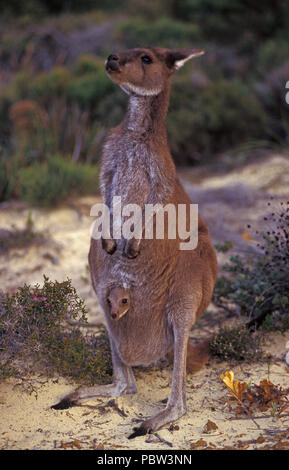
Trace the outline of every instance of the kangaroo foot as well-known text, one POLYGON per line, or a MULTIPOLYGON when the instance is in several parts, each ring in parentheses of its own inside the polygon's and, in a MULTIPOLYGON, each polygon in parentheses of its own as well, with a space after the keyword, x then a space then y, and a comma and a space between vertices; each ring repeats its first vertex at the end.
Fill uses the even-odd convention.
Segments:
POLYGON ((52 409, 58 410, 62 410, 70 408, 77 405, 77 401, 75 401, 68 399, 65 398, 60 401, 60 402, 56 404, 51 406, 52 409))
POLYGON ((101 239, 102 243, 102 248, 109 254, 113 254, 116 250, 117 246, 115 240, 111 238, 112 239, 105 239, 103 238, 101 239))
POLYGON ((164 410, 160 412, 154 416, 142 422, 140 426, 133 428, 133 433, 127 439, 132 439, 138 436, 144 435, 152 432, 157 430, 163 426, 171 422, 176 420, 182 416, 186 411, 185 407, 180 408, 175 406, 169 406, 164 410))
POLYGON ((60 410, 67 409, 74 406, 78 405, 80 403, 84 402, 100 397, 115 397, 120 396, 126 394, 132 394, 137 392, 136 387, 131 386, 129 387, 125 387, 118 384, 111 384, 94 387, 87 387, 81 388, 67 395, 58 403, 50 407, 53 409, 60 410))

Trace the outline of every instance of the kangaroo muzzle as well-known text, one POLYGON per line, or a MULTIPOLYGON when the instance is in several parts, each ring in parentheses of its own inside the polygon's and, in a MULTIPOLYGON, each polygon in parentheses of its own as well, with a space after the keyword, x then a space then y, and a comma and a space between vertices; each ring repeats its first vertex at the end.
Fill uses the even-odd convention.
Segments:
POLYGON ((119 59, 117 55, 112 54, 110 55, 109 55, 105 63, 105 67, 108 72, 118 72, 120 71, 119 66, 119 59))

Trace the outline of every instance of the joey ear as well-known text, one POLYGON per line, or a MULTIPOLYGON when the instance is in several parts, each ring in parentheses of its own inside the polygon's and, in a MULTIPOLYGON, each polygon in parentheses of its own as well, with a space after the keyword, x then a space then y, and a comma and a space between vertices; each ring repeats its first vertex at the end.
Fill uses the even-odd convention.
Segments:
POLYGON ((177 50, 169 50, 166 55, 166 63, 169 68, 173 70, 177 70, 183 66, 186 62, 193 58, 198 57, 204 54, 206 50, 202 49, 181 49, 177 50))

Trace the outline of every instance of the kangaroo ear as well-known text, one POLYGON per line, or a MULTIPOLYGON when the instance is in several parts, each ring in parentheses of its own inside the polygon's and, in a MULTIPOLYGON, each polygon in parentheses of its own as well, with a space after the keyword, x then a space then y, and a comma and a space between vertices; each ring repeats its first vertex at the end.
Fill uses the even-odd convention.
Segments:
POLYGON ((171 50, 167 52, 166 57, 166 61, 167 65, 170 69, 177 70, 183 66, 186 62, 193 58, 198 57, 204 54, 206 50, 202 49, 201 50, 193 49, 181 49, 179 50, 171 50))

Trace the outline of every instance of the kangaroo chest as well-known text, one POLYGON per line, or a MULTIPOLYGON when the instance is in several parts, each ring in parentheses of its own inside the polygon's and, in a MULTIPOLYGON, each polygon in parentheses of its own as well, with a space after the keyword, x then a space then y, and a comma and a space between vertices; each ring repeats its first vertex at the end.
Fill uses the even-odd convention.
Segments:
POLYGON ((145 143, 133 138, 129 135, 124 135, 116 141, 110 142, 108 150, 110 159, 113 159, 114 163, 113 174, 110 193, 112 198, 120 195, 122 199, 122 204, 137 204, 143 207, 144 203, 148 198, 150 191, 150 162, 151 158, 149 150, 145 143))

